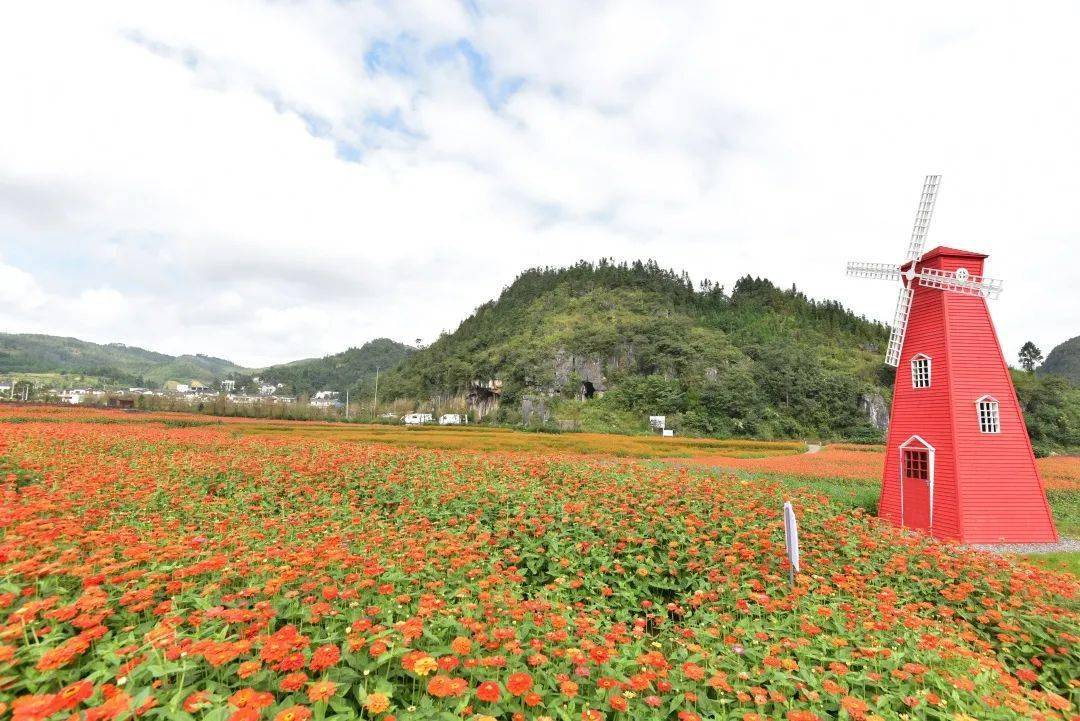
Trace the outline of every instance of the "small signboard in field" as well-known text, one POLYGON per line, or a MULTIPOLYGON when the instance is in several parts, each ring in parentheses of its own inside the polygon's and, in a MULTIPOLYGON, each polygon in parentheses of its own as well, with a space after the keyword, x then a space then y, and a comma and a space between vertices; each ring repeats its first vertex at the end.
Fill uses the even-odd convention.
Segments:
POLYGON ((789 576, 790 583, 794 586, 794 575, 799 572, 799 543, 797 522, 791 502, 785 502, 783 506, 783 513, 786 553, 790 563, 789 576))

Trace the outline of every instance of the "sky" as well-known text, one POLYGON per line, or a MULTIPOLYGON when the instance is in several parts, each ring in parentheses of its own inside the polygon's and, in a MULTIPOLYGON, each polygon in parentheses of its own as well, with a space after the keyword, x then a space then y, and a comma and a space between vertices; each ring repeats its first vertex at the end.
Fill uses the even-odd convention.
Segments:
POLYGON ((337 352, 379 336, 427 344, 497 294, 525 268, 586 260, 646 258, 728 286, 745 273, 763 277, 887 322, 892 317, 897 285, 845 277, 847 260, 901 262, 925 173, 944 175, 927 246, 948 245, 989 253, 987 275, 1004 279, 1004 293, 990 305, 1008 360, 1030 338, 1045 351, 1080 332, 1080 92, 1080 5, 1075 2, 771 2, 394 0, 390 2, 257 2, 253 0, 95 2, 5 2, 0 42, 0 331, 68 335, 97 342, 122 342, 174 354, 202 352, 254 367, 337 352))

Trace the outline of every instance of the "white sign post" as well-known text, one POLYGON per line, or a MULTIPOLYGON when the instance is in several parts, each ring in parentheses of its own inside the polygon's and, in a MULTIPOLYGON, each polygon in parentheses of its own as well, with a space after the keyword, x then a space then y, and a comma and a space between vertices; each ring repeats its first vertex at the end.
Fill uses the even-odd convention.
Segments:
POLYGON ((787 556, 790 563, 789 574, 789 582, 793 587, 795 574, 799 572, 799 543, 797 522, 791 502, 785 502, 783 506, 783 513, 785 541, 787 556))

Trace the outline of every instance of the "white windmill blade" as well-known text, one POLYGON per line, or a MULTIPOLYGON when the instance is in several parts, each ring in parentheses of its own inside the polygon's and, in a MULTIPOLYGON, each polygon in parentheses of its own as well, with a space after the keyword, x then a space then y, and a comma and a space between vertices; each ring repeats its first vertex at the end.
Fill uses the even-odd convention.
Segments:
POLYGON ((900 275, 899 268, 893 264, 883 263, 849 262, 847 265, 847 276, 891 280, 900 280, 900 275))
POLYGON ((912 235, 906 257, 907 261, 916 260, 921 256, 927 235, 930 222, 933 212, 941 176, 937 175, 929 175, 925 177, 923 190, 918 207, 912 235))
POLYGON ((969 275, 966 271, 947 271, 930 268, 922 268, 918 274, 919 284, 928 287, 962 294, 994 299, 998 298, 1003 288, 1003 281, 982 276, 969 275))
POLYGON ((898 367, 909 317, 913 294, 911 287, 903 287, 899 294, 890 336, 887 348, 885 363, 890 366, 898 367))

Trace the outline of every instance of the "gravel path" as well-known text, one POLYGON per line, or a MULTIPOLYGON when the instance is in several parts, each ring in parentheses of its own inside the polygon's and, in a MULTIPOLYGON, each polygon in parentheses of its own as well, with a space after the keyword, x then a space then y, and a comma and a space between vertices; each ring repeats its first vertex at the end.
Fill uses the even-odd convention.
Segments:
POLYGON ((1014 543, 988 544, 973 544, 965 547, 977 550, 985 551, 997 554, 1027 553, 1046 553, 1066 551, 1071 552, 1080 552, 1080 539, 1070 538, 1062 538, 1056 543, 1038 543, 1018 544, 1014 543))
POLYGON ((807 450, 804 454, 814 454, 820 452, 822 449, 822 445, 818 444, 807 443, 807 450))

